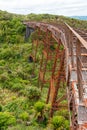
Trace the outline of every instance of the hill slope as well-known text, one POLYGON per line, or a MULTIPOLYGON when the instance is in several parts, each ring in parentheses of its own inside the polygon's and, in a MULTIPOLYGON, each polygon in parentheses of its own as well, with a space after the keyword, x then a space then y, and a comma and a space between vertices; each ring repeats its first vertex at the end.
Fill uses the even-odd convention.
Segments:
MULTIPOLYGON (((53 15, 45 14, 36 15, 34 14, 30 14, 26 16, 13 14, 2 11, 0 11, 0 129, 4 129, 13 130, 17 129, 18 130, 50 130, 48 129, 53 130, 56 123, 56 125, 61 129, 66 128, 66 130, 69 130, 69 124, 68 111, 63 109, 64 110, 57 111, 52 119, 49 119, 49 114, 50 104, 45 104, 46 96, 47 96, 48 88, 46 87, 45 86, 42 92, 39 90, 37 80, 38 82, 38 70, 37 68, 35 71, 35 75, 32 75, 33 69, 33 63, 30 63, 29 58, 30 53, 31 55, 32 48, 31 39, 29 39, 28 43, 25 43, 24 40, 25 31, 25 27, 22 23, 23 20, 38 21, 48 22, 53 23, 57 23, 63 21, 64 21, 70 24, 71 26, 84 29, 87 28, 86 25, 86 21, 83 22, 78 20, 73 19, 62 16, 53 15)), ((39 69, 39 59, 36 64, 39 69)), ((61 95, 63 91, 59 93, 61 95)), ((38 51, 38 55, 40 55, 39 53, 38 51)))

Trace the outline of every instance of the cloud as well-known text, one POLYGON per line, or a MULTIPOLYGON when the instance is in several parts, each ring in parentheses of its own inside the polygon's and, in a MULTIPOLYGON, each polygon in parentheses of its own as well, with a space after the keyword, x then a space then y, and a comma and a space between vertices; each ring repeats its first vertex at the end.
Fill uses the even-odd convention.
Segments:
POLYGON ((72 15, 87 15, 87 8, 86 10, 87 4, 87 0, 82 0, 84 1, 80 0, 48 0, 50 1, 44 0, 29 0, 31 1, 27 0, 0 0, 0 9, 2 10, 6 10, 10 12, 22 14, 35 13, 49 13, 61 15, 71 16, 72 15))

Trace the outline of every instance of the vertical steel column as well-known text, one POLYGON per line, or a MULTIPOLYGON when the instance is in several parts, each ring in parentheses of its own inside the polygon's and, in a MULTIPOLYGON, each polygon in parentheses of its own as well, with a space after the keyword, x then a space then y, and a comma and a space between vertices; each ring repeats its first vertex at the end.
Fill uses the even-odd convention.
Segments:
MULTIPOLYGON (((58 55, 58 48, 57 48, 54 60, 54 62, 52 70, 51 80, 55 77, 54 76, 54 75, 56 67, 58 55)), ((51 92, 50 94, 51 90, 52 92, 51 88, 52 90, 51 85, 51 81, 50 82, 50 86, 48 90, 47 98, 46 103, 50 102, 49 101, 49 99, 51 95, 50 96, 51 92)))
POLYGON ((41 58, 40 71, 39 71, 39 78, 38 78, 38 83, 43 82, 41 83, 41 90, 42 90, 45 81, 45 73, 46 73, 47 63, 48 62, 48 55, 49 55, 49 43, 50 42, 48 37, 48 31, 47 32, 46 38, 44 42, 44 50, 47 49, 48 51, 47 51, 47 57, 44 59, 44 53, 42 52, 42 59, 41 58), (42 81, 39 81, 40 80, 40 75, 42 71, 43 74, 42 74, 42 77, 43 77, 42 81), (43 70, 42 67, 43 67, 43 70), (47 41, 45 42, 45 41, 47 41), (45 45, 45 44, 47 44, 45 45), (46 46, 46 45, 48 45, 46 46))
MULTIPOLYGON (((54 75, 57 65, 57 61, 59 54, 59 48, 61 44, 61 43, 60 39, 57 47, 55 51, 56 51, 54 59, 54 63, 52 69, 52 71, 51 80, 53 79, 54 79, 55 75, 54 75)), ((51 90, 52 92, 51 88, 52 89, 51 85, 51 81, 50 80, 50 86, 48 91, 46 103, 50 102, 49 101, 50 95, 51 97, 51 90)))
POLYGON ((58 90, 60 87, 60 83, 61 79, 60 79, 62 71, 63 71, 64 65, 64 60, 65 50, 63 50, 63 52, 61 56, 60 67, 60 69, 58 71, 57 82, 55 87, 55 91, 53 96, 51 109, 50 112, 50 117, 54 116, 53 115, 54 110, 53 109, 54 105, 56 101, 58 90))

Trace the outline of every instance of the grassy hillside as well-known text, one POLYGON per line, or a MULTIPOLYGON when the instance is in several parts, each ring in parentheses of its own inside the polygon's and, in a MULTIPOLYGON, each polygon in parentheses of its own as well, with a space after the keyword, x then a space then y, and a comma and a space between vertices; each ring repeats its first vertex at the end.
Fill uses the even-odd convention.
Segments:
MULTIPOLYGON (((68 112, 67 110, 63 110, 57 111, 52 119, 49 119, 49 114, 50 104, 45 104, 47 93, 48 88, 44 87, 42 94, 37 84, 38 74, 38 69, 35 70, 35 76, 32 75, 33 69, 33 63, 29 63, 29 55, 31 54, 32 48, 32 43, 31 38, 26 44, 24 40, 25 31, 25 27, 22 23, 23 20, 37 21, 50 22, 54 22, 52 23, 65 20, 64 21, 75 27, 86 28, 87 28, 86 25, 87 21, 84 21, 84 25, 81 21, 68 18, 61 16, 54 15, 42 14, 38 15, 32 14, 26 16, 13 14, 2 11, 0 11, 0 130, 4 129, 11 130, 58 130, 62 130, 64 129, 69 130, 69 123, 68 112)), ((37 62, 37 69, 39 66, 39 59, 37 62)), ((40 55, 39 53, 38 51, 38 55, 40 55)), ((60 96, 62 93, 61 91, 60 96)))

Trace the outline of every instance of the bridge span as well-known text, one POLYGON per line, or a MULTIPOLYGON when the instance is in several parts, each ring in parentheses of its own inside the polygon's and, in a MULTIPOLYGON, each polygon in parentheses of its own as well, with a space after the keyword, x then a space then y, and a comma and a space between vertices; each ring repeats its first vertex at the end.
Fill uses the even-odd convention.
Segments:
MULTIPOLYGON (((69 110, 70 120, 70 129, 73 130, 87 130, 87 32, 83 30, 78 29, 74 29, 67 24, 66 23, 56 24, 50 24, 39 22, 23 22, 26 26, 26 38, 31 34, 29 33, 36 30, 37 36, 38 37, 34 37, 33 40, 32 46, 33 50, 31 55, 35 63, 37 59, 37 54, 38 50, 42 45, 42 50, 40 58, 40 65, 38 77, 38 84, 41 89, 42 90, 48 83, 48 91, 47 96, 46 103, 50 102, 51 104, 50 117, 53 116, 54 111, 59 109, 64 108, 69 110), (60 96, 60 91, 62 90, 64 94, 60 96), (68 101, 67 103, 63 103, 64 99, 68 101)), ((35 70, 35 66, 34 64, 34 68, 35 70)))

